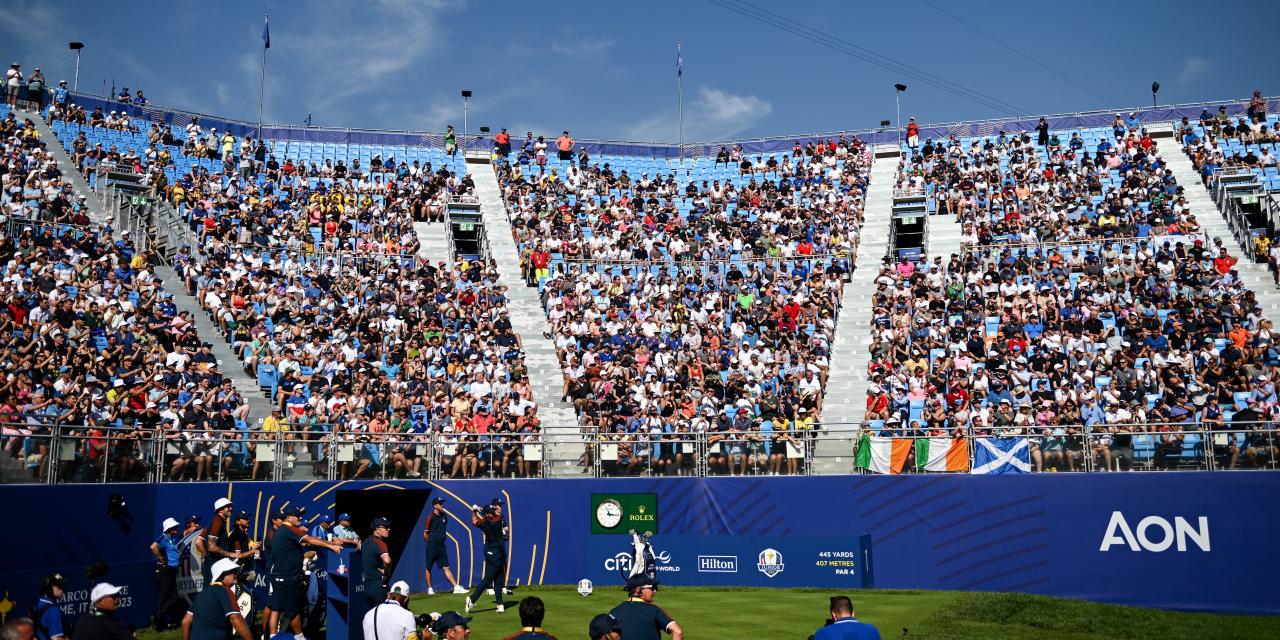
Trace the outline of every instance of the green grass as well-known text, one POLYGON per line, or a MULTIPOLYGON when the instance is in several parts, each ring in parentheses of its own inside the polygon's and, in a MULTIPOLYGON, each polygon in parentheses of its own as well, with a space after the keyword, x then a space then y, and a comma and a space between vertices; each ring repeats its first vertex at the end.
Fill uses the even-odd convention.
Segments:
MULTIPOLYGON (((978 640, 1033 639, 1040 640, 1072 640, 1090 638, 1152 639, 1207 638, 1275 638, 1280 627, 1280 616, 1237 616, 1173 612, 1020 594, 893 590, 845 591, 854 601, 859 619, 877 625, 886 640, 902 638, 903 628, 909 629, 908 639, 978 640)), ((659 592, 655 601, 682 625, 688 638, 749 638, 776 639, 806 638, 825 620, 829 590, 807 589, 667 588, 659 592)), ((538 595, 547 605, 546 629, 563 640, 584 639, 589 618, 609 610, 623 599, 620 588, 600 588, 591 597, 582 597, 570 586, 519 588, 516 596, 508 597, 506 613, 496 614, 492 597, 484 597, 473 612, 471 640, 487 640, 507 637, 520 628, 516 602, 527 595, 538 595)), ((410 607, 414 612, 462 610, 465 595, 449 595, 412 597, 410 607)), ((144 630, 138 634, 144 640, 172 640, 180 637, 177 632, 156 633, 144 630)))

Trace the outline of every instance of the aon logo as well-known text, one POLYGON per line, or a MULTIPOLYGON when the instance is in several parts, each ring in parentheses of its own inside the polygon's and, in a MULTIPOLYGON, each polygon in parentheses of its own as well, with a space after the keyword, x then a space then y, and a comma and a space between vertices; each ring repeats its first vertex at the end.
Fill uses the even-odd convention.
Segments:
POLYGON ((1177 551, 1186 552, 1188 540, 1202 551, 1209 552, 1211 548, 1208 517, 1200 516, 1195 527, 1184 517, 1175 517, 1172 522, 1162 517, 1153 515, 1144 517, 1132 528, 1120 511, 1114 511, 1112 515, 1099 550, 1106 553, 1114 545, 1124 546, 1134 551, 1164 552, 1176 544, 1177 551))

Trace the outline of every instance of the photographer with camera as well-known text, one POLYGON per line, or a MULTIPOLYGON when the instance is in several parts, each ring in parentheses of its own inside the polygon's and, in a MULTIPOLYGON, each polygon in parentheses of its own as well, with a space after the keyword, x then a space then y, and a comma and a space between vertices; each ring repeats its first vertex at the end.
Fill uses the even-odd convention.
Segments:
POLYGON ((57 603, 63 596, 65 592, 65 582, 63 576, 58 573, 52 573, 42 578, 40 586, 40 596, 31 611, 30 617, 34 621, 35 637, 39 640, 64 640, 68 637, 66 630, 68 626, 62 610, 57 603))
POLYGON ((851 600, 846 596, 832 596, 830 600, 830 605, 829 609, 831 618, 827 625, 817 630, 811 640, 880 640, 881 636, 877 628, 873 625, 859 621, 854 616, 854 611, 851 600))
POLYGON ((367 611, 362 620, 363 635, 366 640, 404 640, 417 632, 419 627, 414 615, 409 610, 407 605, 410 591, 409 585, 402 580, 391 585, 384 601, 367 611))
POLYGON ((230 558, 224 558, 214 563, 210 573, 215 579, 201 591, 182 621, 182 640, 223 640, 234 635, 241 640, 253 640, 251 629, 242 614, 233 590, 237 583, 242 567, 237 561, 230 558))

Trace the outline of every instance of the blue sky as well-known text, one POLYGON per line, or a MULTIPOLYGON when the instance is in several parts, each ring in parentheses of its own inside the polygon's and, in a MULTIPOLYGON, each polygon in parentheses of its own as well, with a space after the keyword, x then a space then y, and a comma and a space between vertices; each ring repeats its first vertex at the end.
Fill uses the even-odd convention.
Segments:
MULTIPOLYGON (((40 65, 53 83, 74 73, 68 40, 84 40, 80 87, 99 91, 113 83, 143 89, 154 103, 256 121, 263 11, 272 11, 265 122, 299 124, 310 111, 315 125, 439 130, 451 122, 461 129, 461 88, 471 89, 470 129, 485 125, 556 133, 567 127, 579 138, 675 141, 675 42, 683 42, 686 141, 875 127, 881 119, 894 119, 894 82, 906 82, 902 117, 934 122, 1010 116, 992 104, 979 104, 755 21, 704 0, 633 2, 518 2, 503 0, 367 0, 359 2, 81 1, 7 0, 0 12, 0 50, 29 69, 40 65)), ((1133 2, 1122 5, 1094 0, 1066 3, 999 1, 974 3, 921 0, 768 3, 752 1, 789 19, 993 98, 1022 113, 1054 113, 1150 104, 1150 81, 1161 81, 1161 104, 1244 97, 1257 87, 1267 95, 1280 94, 1280 70, 1273 47, 1274 5, 1266 2, 1133 2), (1002 41, 1002 45, 947 15, 938 6, 1002 41)))

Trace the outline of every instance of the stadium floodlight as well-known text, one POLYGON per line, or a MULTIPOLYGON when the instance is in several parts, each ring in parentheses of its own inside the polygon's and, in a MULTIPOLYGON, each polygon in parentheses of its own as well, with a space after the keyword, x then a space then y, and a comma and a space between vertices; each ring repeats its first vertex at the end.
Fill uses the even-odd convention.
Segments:
POLYGON ((468 106, 469 99, 474 93, 470 90, 463 89, 465 90, 461 90, 461 96, 464 101, 464 116, 463 120, 464 124, 464 129, 462 139, 462 143, 464 162, 465 160, 468 148, 467 139, 468 127, 467 129, 468 106))
POLYGON ((1153 81, 1151 88, 1153 99, 1153 107, 1157 105, 1156 98, 1157 94, 1160 88, 1160 83, 1157 81, 1153 81))
POLYGON ((84 43, 76 41, 71 41, 69 44, 69 49, 76 51, 76 59, 74 80, 73 91, 78 91, 78 81, 81 51, 84 47, 84 43))
POLYGON ((900 83, 894 84, 895 92, 895 101, 897 122, 898 138, 898 143, 900 148, 902 141, 902 131, 900 113, 900 96, 907 89, 907 85, 900 83))

